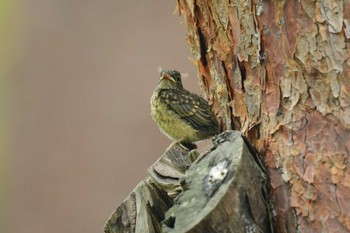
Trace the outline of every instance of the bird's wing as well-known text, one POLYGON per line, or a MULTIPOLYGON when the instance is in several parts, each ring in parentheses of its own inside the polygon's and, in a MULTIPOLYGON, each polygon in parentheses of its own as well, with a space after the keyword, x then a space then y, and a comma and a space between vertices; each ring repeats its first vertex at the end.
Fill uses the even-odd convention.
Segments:
POLYGON ((219 129, 217 121, 210 108, 208 104, 205 100, 198 96, 187 91, 183 90, 165 89, 160 92, 160 97, 162 102, 167 104, 168 109, 175 112, 195 129, 200 132, 211 134, 218 133, 219 129))

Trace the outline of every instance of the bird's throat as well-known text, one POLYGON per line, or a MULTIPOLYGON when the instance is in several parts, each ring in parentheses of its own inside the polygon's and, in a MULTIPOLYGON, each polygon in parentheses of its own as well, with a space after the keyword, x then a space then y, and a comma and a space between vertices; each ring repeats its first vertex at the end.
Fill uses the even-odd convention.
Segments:
POLYGON ((160 79, 157 87, 160 89, 178 89, 179 87, 172 81, 165 79, 160 79))

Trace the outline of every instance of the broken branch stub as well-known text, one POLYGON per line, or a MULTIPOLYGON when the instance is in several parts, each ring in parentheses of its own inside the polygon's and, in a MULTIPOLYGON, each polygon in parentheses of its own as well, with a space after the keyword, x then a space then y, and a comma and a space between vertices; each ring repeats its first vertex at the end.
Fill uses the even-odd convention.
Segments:
POLYGON ((161 232, 181 233, 188 232, 271 232, 270 217, 269 210, 266 198, 266 175, 263 168, 257 161, 258 157, 253 157, 240 132, 236 131, 228 131, 219 135, 214 142, 214 146, 210 152, 201 156, 189 169, 181 182, 184 190, 175 200, 174 206, 167 211, 161 232))
POLYGON ((140 183, 123 203, 118 207, 106 224, 105 233, 134 232, 169 232, 173 233, 198 232, 272 232, 268 203, 266 199, 266 174, 261 162, 252 149, 246 142, 239 131, 227 131, 217 136, 214 141, 214 145, 209 151, 204 153, 191 165, 192 157, 197 157, 196 152, 187 150, 182 147, 175 145, 167 150, 155 164, 149 168, 150 177, 140 183))

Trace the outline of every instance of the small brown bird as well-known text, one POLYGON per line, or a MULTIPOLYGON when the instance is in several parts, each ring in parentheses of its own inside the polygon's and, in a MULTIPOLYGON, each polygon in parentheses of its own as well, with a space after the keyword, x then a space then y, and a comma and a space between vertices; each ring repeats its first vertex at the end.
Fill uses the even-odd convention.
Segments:
POLYGON ((180 142, 184 145, 190 145, 194 142, 208 138, 219 133, 219 125, 207 101, 199 96, 184 89, 181 80, 181 75, 178 71, 172 70, 162 70, 160 74, 160 79, 151 99, 151 114, 153 119, 158 125, 162 132, 176 143, 180 142))

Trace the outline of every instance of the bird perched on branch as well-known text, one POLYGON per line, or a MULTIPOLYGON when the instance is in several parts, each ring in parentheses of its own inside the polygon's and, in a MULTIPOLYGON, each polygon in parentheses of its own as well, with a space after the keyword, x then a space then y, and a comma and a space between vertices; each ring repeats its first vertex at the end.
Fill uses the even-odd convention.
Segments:
POLYGON ((162 132, 176 143, 180 142, 184 145, 194 145, 191 143, 208 138, 219 133, 219 125, 207 101, 199 96, 184 89, 181 80, 181 75, 178 71, 172 70, 162 70, 160 74, 160 78, 157 86, 151 98, 151 114, 153 119, 158 125, 162 132))

